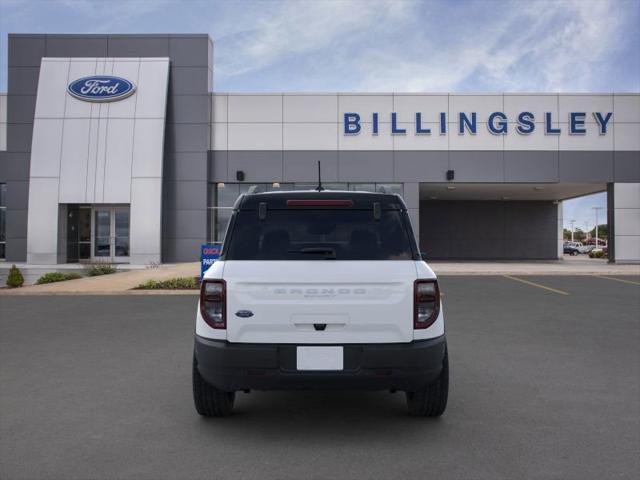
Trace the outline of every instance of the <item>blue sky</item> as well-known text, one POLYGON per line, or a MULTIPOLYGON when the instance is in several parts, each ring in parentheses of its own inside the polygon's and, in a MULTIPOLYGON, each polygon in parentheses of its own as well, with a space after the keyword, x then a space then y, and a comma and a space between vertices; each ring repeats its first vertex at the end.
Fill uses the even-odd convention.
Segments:
MULTIPOLYGON (((214 90, 219 91, 395 91, 463 92, 542 91, 583 92, 640 92, 640 0, 466 1, 339 0, 311 1, 99 0, 0 0, 0 91, 6 91, 7 33, 122 33, 187 32, 208 33, 214 40, 214 90)), ((605 195, 599 195, 565 202, 565 220, 576 219, 578 226, 593 220, 592 205, 605 206, 605 195)))

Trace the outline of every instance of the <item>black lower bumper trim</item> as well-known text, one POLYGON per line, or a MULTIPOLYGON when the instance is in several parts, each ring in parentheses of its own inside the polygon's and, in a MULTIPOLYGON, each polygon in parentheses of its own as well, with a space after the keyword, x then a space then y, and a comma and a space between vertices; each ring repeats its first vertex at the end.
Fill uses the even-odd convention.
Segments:
POLYGON ((344 345, 344 369, 340 371, 299 371, 296 367, 296 345, 286 344, 238 344, 196 337, 195 344, 195 354, 199 372, 207 382, 224 391, 250 390, 345 389, 385 390, 390 389, 409 391, 421 390, 438 377, 441 370, 446 347, 445 335, 437 338, 401 344, 356 344, 344 345))

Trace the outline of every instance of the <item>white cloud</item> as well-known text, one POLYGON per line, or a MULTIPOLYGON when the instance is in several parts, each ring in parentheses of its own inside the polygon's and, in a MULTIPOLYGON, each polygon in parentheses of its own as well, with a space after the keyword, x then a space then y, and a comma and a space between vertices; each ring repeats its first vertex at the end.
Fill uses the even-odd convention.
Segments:
MULTIPOLYGON (((226 89, 268 91, 278 90, 421 91, 557 91, 640 90, 640 65, 638 58, 640 0, 620 0, 488 1, 321 0, 261 1, 161 0, 54 0, 48 1, 0 0, 0 30, 22 32, 209 32, 215 43, 215 83, 226 89)), ((6 63, 6 56, 0 55, 0 68, 6 63)))
POLYGON ((331 55, 341 55, 340 49, 354 40, 369 33, 373 35, 383 22, 401 22, 406 16, 411 4, 392 0, 367 0, 345 1, 308 1, 251 4, 251 16, 245 12, 240 14, 238 18, 230 19, 220 18, 226 25, 214 26, 214 39, 221 47, 220 56, 216 58, 217 75, 232 76, 254 71, 296 56, 308 54, 331 55), (228 22, 237 23, 238 27, 237 31, 230 29, 228 22), (225 34, 215 35, 222 30, 225 34))
POLYGON ((489 24, 475 26, 459 45, 426 45, 432 55, 421 58, 413 52, 406 54, 398 50, 368 53, 358 63, 366 79, 358 88, 369 90, 388 90, 391 84, 395 90, 418 91, 454 91, 467 89, 469 78, 476 86, 482 84, 487 89, 510 91, 580 91, 593 89, 594 75, 600 73, 596 67, 616 50, 616 33, 623 23, 624 12, 604 2, 565 1, 549 3, 532 2, 499 17, 489 24))
POLYGON ((216 76, 220 80, 273 68, 291 67, 310 58, 323 65, 327 85, 341 84, 340 77, 349 74, 349 90, 378 91, 467 91, 471 89, 501 91, 590 91, 606 70, 605 63, 621 48, 620 39, 628 9, 602 1, 565 0, 549 2, 517 2, 510 8, 495 8, 487 15, 487 2, 467 3, 457 9, 448 4, 391 1, 373 2, 289 2, 265 9, 253 10, 253 19, 242 17, 240 32, 229 31, 217 39, 216 76))

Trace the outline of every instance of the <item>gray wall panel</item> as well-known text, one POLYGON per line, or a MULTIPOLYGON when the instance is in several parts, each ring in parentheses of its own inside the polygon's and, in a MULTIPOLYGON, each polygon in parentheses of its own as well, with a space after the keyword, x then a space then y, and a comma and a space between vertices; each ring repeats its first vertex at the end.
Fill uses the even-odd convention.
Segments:
POLYGON ((559 157, 557 151, 504 151, 505 179, 506 182, 557 182, 559 175, 559 157))
POLYGON ((454 236, 451 240, 451 258, 456 259, 469 259, 473 260, 488 259, 501 259, 505 258, 504 254, 505 246, 505 240, 503 236, 493 235, 476 238, 462 237, 454 236))
POLYGON ((449 215, 449 211, 453 206, 448 209, 437 207, 441 202, 436 203, 428 202, 421 202, 419 216, 419 245, 421 250, 426 252, 429 258, 451 258, 451 243, 452 235, 449 215))
POLYGON ((450 169, 455 170, 455 181, 464 182, 504 182, 504 157, 502 151, 449 151, 450 165, 450 169))
POLYGON ((45 56, 50 57, 108 57, 108 37, 100 35, 46 35, 46 49, 45 56))
POLYGON ((420 248, 426 252, 430 258, 440 259, 557 259, 557 206, 549 202, 436 201, 422 201, 420 207, 420 248))
POLYGON ((21 210, 26 209, 28 205, 29 182, 25 181, 12 181, 7 185, 6 200, 8 209, 21 210))
POLYGON ((614 182, 640 182, 640 151, 616 151, 614 154, 614 182))
POLYGON ((163 194, 163 202, 172 206, 171 210, 198 210, 206 207, 207 191, 207 183, 205 179, 202 181, 166 181, 163 185, 164 189, 163 194))
POLYGON ((490 202, 465 202, 454 205, 452 218, 448 219, 451 223, 451 257, 456 258, 501 258, 504 254, 505 241, 504 236, 504 210, 501 205, 490 202))
POLYGON ((449 168, 449 151, 394 151, 395 165, 394 180, 400 182, 415 182, 417 178, 425 182, 441 182, 446 180, 446 172, 449 168))
POLYGON ((209 151, 209 160, 208 177, 210 182, 224 182, 234 180, 235 182, 235 171, 233 178, 229 179, 227 174, 228 164, 228 152, 224 151, 209 151))
POLYGON ((168 35, 169 56, 171 60, 168 103, 168 116, 165 138, 165 173, 169 182, 164 183, 165 190, 163 198, 163 262, 193 261, 198 259, 200 245, 207 240, 207 181, 209 166, 210 107, 209 86, 209 74, 212 60, 209 54, 208 35, 168 35))
POLYGON ((167 104, 167 123, 204 123, 208 126, 210 119, 210 97, 207 93, 202 95, 175 95, 169 96, 167 104))
POLYGON ((613 151, 559 151, 559 182, 611 182, 613 179, 613 151))
MULTIPOLYGON (((26 233, 24 238, 15 238, 7 239, 6 248, 6 260, 13 262, 22 262, 26 261, 26 246, 27 244, 26 233)), ((25 210, 24 215, 25 219, 27 215, 25 210)))
POLYGON ((169 91, 171 95, 193 95, 204 94, 208 92, 208 67, 176 67, 172 66, 170 73, 169 91))
POLYGON ((178 181, 202 181, 207 179, 207 163, 203 161, 203 154, 198 152, 194 153, 181 152, 179 153, 166 153, 165 158, 164 179, 178 181))
POLYGON ((26 123, 7 123, 7 152, 30 152, 31 150, 32 135, 33 125, 26 123))
POLYGON ((340 151, 338 155, 339 165, 338 180, 341 182, 383 182, 393 178, 393 151, 340 151))
MULTIPOLYGON (((340 181, 364 182, 368 181, 389 182, 442 182, 446 180, 446 170, 454 169, 456 182, 525 183, 549 183, 568 182, 601 183, 612 181, 614 151, 567 151, 560 153, 556 151, 391 151, 305 151, 284 150, 252 151, 216 150, 216 154, 227 152, 230 157, 238 158, 244 156, 271 157, 284 156, 284 181, 306 181, 308 173, 314 175, 317 158, 328 163, 327 176, 333 173, 333 158, 337 155, 337 167, 340 181)), ((626 182, 636 182, 640 173, 640 152, 615 152, 617 173, 615 181, 626 182)), ((255 175, 266 181, 271 180, 276 174, 265 173, 265 166, 258 161, 254 162, 243 162, 243 169, 249 176, 255 175)), ((229 172, 231 182, 235 178, 230 165, 229 172)), ((269 168, 275 168, 274 164, 269 164, 269 168)))
POLYGON ((321 161, 322 178, 323 182, 334 182, 338 181, 338 151, 294 151, 288 150, 283 152, 283 160, 284 170, 283 181, 288 182, 303 182, 316 181, 318 176, 318 169, 317 162, 321 161))
POLYGON ((614 185, 612 182, 607 185, 607 239, 608 251, 607 256, 610 263, 614 263, 616 258, 615 253, 615 229, 616 231, 615 222, 615 208, 614 185))
POLYGON ((8 67, 18 66, 23 67, 27 66, 40 67, 41 58, 45 55, 45 39, 44 35, 36 36, 16 34, 8 34, 8 67))
POLYGON ((182 124, 170 123, 166 125, 165 136, 165 150, 167 153, 186 152, 199 152, 203 154, 205 163, 206 163, 206 154, 208 147, 209 125, 205 123, 199 124, 182 124))
POLYGON ((547 258, 552 259, 557 258, 557 238, 558 234, 557 227, 557 206, 551 202, 518 202, 517 206, 505 206, 505 258, 547 258))
POLYGON ((58 225, 57 229, 58 235, 57 242, 57 263, 67 263, 67 234, 69 205, 65 204, 59 204, 58 213, 58 225))
POLYGON ((199 209, 197 210, 173 210, 168 212, 165 216, 167 235, 166 239, 193 238, 201 238, 203 234, 206 234, 207 216, 207 209, 199 209))
POLYGON ((6 182, 7 178, 8 167, 7 167, 9 156, 7 152, 5 151, 0 151, 0 183, 2 183, 6 182))
POLYGON ((3 180, 10 181, 25 182, 28 186, 29 172, 29 153, 9 152, 4 152, 4 163, 3 167, 4 171, 3 176, 3 180))
POLYGON ((19 239, 26 238, 27 234, 27 209, 17 210, 7 208, 6 213, 6 234, 8 244, 11 239, 17 238, 19 239))
POLYGON ((208 68, 210 61, 208 35, 195 35, 193 36, 170 36, 169 41, 169 50, 171 58, 174 59, 173 63, 173 67, 184 67, 203 66, 208 68))
POLYGON ((169 57, 169 41, 167 36, 154 36, 122 35, 109 35, 108 40, 108 56, 113 57, 169 57))
POLYGON ((240 170, 245 172, 245 181, 250 183, 253 182, 264 182, 283 181, 282 175, 283 171, 283 155, 282 151, 228 151, 228 174, 230 179, 236 179, 236 171, 240 170))
POLYGON ((12 95, 36 95, 40 68, 38 63, 38 67, 9 67, 8 72, 8 82, 9 90, 12 95))
POLYGON ((163 261, 174 262, 189 262, 198 261, 200 254, 200 247, 205 242, 200 238, 179 238, 177 239, 166 239, 163 243, 163 258, 168 259, 163 261))
POLYGON ((32 124, 34 120, 36 99, 36 95, 9 95, 7 98, 7 107, 11 114, 11 123, 21 123, 32 124))

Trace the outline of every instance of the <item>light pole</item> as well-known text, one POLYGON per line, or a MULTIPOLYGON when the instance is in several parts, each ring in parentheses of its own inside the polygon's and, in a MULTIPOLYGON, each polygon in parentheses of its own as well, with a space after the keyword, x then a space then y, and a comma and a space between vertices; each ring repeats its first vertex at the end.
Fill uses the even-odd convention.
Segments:
POLYGON ((574 220, 572 220, 570 221, 571 225, 571 242, 574 242, 574 225, 576 221, 574 220))
POLYGON ((584 234, 584 240, 585 244, 588 239, 589 233, 588 225, 588 221, 585 221, 584 223, 585 227, 584 234))
POLYGON ((597 250, 598 246, 598 211, 603 209, 603 207, 594 207, 596 206, 592 207, 595 212, 595 240, 596 244, 595 247, 597 250))

